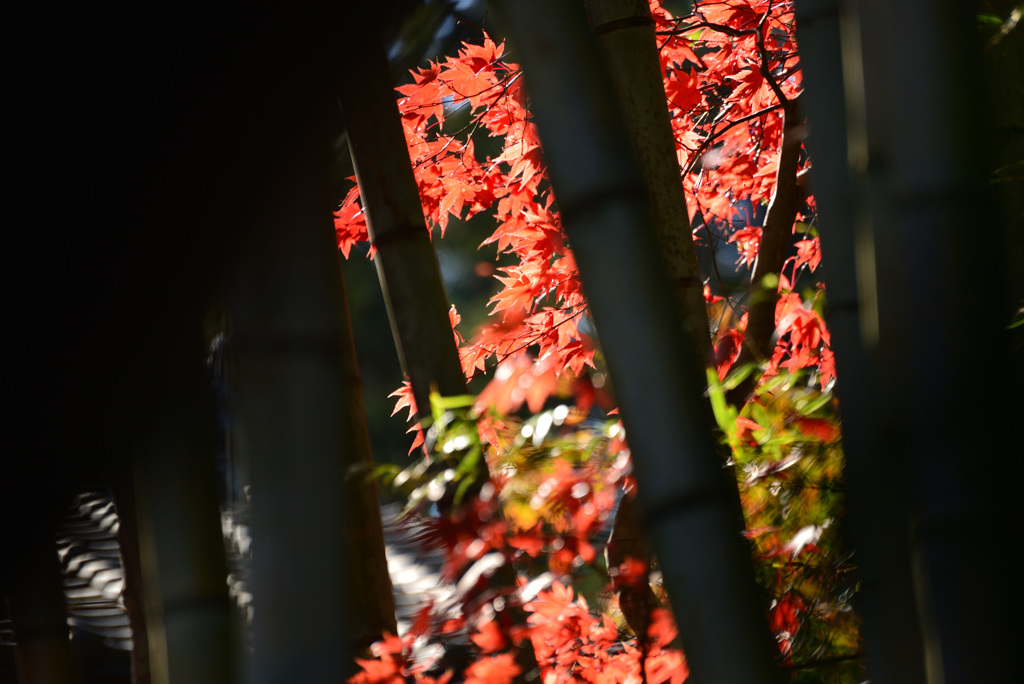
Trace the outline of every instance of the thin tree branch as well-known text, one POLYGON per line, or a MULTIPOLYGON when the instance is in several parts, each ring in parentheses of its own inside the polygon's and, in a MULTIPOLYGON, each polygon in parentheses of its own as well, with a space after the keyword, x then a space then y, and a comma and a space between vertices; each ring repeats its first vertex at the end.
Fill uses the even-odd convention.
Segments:
POLYGON ((760 117, 784 107, 782 104, 775 104, 739 118, 730 122, 723 128, 717 131, 713 131, 697 149, 692 160, 684 171, 684 175, 690 173, 705 151, 709 147, 722 135, 733 127, 740 124, 760 117))
MULTIPOLYGON (((798 105, 799 95, 784 106, 786 112, 780 148, 775 192, 769 205, 751 278, 746 336, 735 366, 762 361, 770 357, 775 329, 775 309, 778 298, 779 278, 791 240, 793 223, 805 197, 798 179, 799 157, 802 143, 801 118, 798 105)), ((760 373, 753 373, 725 396, 732 405, 741 406, 750 398, 760 378, 760 373)))

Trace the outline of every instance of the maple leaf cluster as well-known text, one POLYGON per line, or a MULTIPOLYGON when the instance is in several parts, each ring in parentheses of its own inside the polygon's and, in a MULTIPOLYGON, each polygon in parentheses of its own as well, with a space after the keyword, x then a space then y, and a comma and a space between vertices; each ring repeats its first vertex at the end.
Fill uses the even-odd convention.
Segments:
POLYGON ((685 680, 688 673, 681 651, 670 647, 677 631, 670 612, 657 609, 649 631, 649 647, 644 653, 630 643, 619 640, 617 627, 607 615, 599 618, 592 615, 584 597, 573 598, 573 590, 555 581, 550 591, 541 592, 536 600, 527 604, 530 639, 542 669, 542 683, 547 684, 561 684, 569 682, 589 682, 593 684, 639 683, 645 680, 650 684, 672 683, 679 684, 685 680))
MULTIPOLYGON (((514 640, 518 648, 529 647, 536 653, 541 683, 546 684, 588 683, 593 684, 682 684, 689 675, 682 652, 671 645, 676 637, 676 628, 670 612, 655 609, 649 630, 646 649, 642 651, 627 641, 622 641, 615 623, 607 616, 597 617, 592 614, 584 597, 574 597, 573 589, 556 581, 549 590, 540 590, 535 599, 525 604, 528 625, 517 632, 514 640)), ((425 673, 425 665, 416 663, 410 656, 414 635, 402 639, 387 635, 371 647, 372 658, 356 659, 362 670, 348 681, 354 684, 397 684, 409 681, 425 684, 446 684, 455 675, 450 669, 437 676, 425 673)), ((480 654, 463 672, 465 684, 509 684, 523 671, 515 658, 517 650, 492 618, 481 621, 471 637, 480 654)))
MULTIPOLYGON (((458 54, 413 72, 413 82, 398 88, 398 104, 427 224, 438 229, 442 238, 452 217, 464 221, 484 211, 493 212, 494 229, 480 246, 493 245, 498 255, 511 254, 516 263, 498 268, 499 291, 491 298, 491 322, 458 347, 467 378, 486 371, 491 360, 499 364, 528 357, 557 372, 578 376, 594 364, 594 346, 579 326, 587 310, 572 252, 565 240, 518 65, 506 58, 504 46, 484 34, 481 44, 464 43, 458 54), (482 134, 501 140, 501 153, 482 157, 473 141, 482 134), (469 122, 457 131, 448 131, 449 116, 470 108, 469 122)), ((742 266, 755 262, 761 230, 739 203, 767 204, 774 191, 783 127, 782 98, 794 100, 802 89, 791 3, 760 0, 698 3, 694 15, 679 20, 652 1, 666 92, 690 214, 698 217, 695 239, 705 239, 715 225, 715 239, 737 244, 742 266)), ((777 310, 778 344, 768 374, 785 359, 789 369, 820 365, 823 384, 836 372, 820 315, 815 322, 820 334, 807 334, 805 318, 789 315, 793 305, 777 310), (804 331, 794 331, 792 324, 804 324, 804 331)), ((744 315, 723 316, 721 307, 711 312, 717 347, 715 361, 722 377, 728 372, 743 339, 744 315)), ((334 218, 339 246, 346 257, 356 243, 367 240, 366 223, 358 202, 358 188, 351 189, 334 218)), ((799 272, 816 270, 820 263, 820 241, 811 226, 797 245, 785 299, 791 300, 799 272)), ((803 154, 801 170, 809 168, 810 160, 803 154)))
MULTIPOLYGON (((774 190, 783 123, 780 95, 793 100, 801 90, 801 78, 795 41, 792 3, 751 0, 747 2, 699 2, 692 16, 677 21, 658 8, 653 9, 659 34, 666 36, 660 51, 677 141, 678 154, 685 173, 684 182, 692 211, 730 223, 737 214, 736 202, 746 199, 767 203, 774 190)), ((747 226, 732 239, 748 243, 740 248, 744 262, 755 256, 759 227, 747 226)))
MULTIPOLYGON (((763 227, 751 223, 752 217, 744 202, 766 207, 775 192, 783 134, 785 105, 796 101, 801 91, 802 78, 796 49, 792 3, 751 0, 747 2, 699 2, 692 16, 677 21, 661 10, 653 8, 659 35, 665 37, 660 52, 687 200, 692 215, 698 218, 694 239, 723 239, 737 247, 740 267, 756 262, 763 227)), ((785 262, 792 267, 788 280, 779 272, 780 304, 776 309, 776 346, 765 375, 771 376, 782 362, 788 370, 817 367, 823 388, 836 374, 824 320, 803 298, 795 286, 801 272, 817 270, 821 262, 820 241, 813 226, 800 220, 813 220, 814 196, 806 198, 805 215, 796 217, 807 236, 794 244, 798 254, 785 262), (801 305, 809 312, 806 316, 790 315, 801 305)), ((712 328, 716 333, 715 364, 722 379, 729 373, 743 341, 747 317, 731 301, 709 309, 712 328)), ((810 169, 810 158, 802 153, 798 175, 810 169)), ((705 293, 710 305, 720 299, 705 293)))
MULTIPOLYGON (((593 347, 576 326, 585 306, 574 259, 564 241, 553 194, 547 181, 535 125, 530 121, 519 66, 503 58, 503 48, 484 35, 483 45, 464 44, 458 55, 418 71, 412 84, 400 87, 398 103, 427 223, 438 228, 442 237, 452 216, 464 221, 483 211, 494 211, 495 229, 482 245, 495 245, 498 254, 511 253, 518 259, 516 264, 498 268, 502 288, 491 300, 495 322, 483 329, 471 343, 459 346, 463 368, 468 376, 486 370, 488 358, 509 359, 535 346, 538 357, 548 359, 549 366, 579 374, 592 361, 593 347), (479 159, 472 139, 477 130, 502 140, 503 148, 497 156, 479 159), (453 110, 469 106, 474 112, 467 130, 445 134, 445 120, 453 110)), ((367 239, 365 220, 358 205, 358 188, 352 188, 335 217, 339 248, 347 255, 355 244, 367 239)))

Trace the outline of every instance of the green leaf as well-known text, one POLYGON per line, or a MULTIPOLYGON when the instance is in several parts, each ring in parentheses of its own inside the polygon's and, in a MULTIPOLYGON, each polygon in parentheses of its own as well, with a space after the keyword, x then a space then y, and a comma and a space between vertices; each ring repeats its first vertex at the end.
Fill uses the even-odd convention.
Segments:
POLYGON ((457 505, 461 503, 466 493, 475 481, 475 477, 466 477, 460 480, 454 499, 454 503, 457 505))
MULTIPOLYGON (((389 463, 383 463, 375 466, 366 474, 365 479, 367 482, 372 481, 379 481, 389 485, 397 476, 401 472, 401 468, 397 464, 389 463)), ((357 464, 348 470, 350 478, 356 471, 358 466, 364 465, 360 470, 366 470, 365 464, 357 464)))
POLYGON ((738 386, 750 376, 757 368, 757 364, 753 363, 748 363, 735 368, 727 376, 723 384, 723 389, 727 392, 738 386))
POLYGON ((791 373, 785 372, 782 372, 763 381, 758 391, 759 395, 768 394, 779 390, 786 391, 792 386, 798 383, 800 376, 800 372, 791 373))
POLYGON ((724 388, 714 368, 707 368, 708 394, 716 421, 724 434, 729 438, 730 442, 734 441, 736 429, 735 427, 736 409, 726 402, 724 388))
POLYGON ((479 444, 475 444, 470 448, 462 458, 456 472, 456 477, 461 478, 473 474, 476 470, 478 462, 482 454, 482 450, 479 444))
POLYGON ((438 393, 434 392, 430 394, 432 413, 436 412, 437 410, 444 411, 470 407, 476 402, 476 396, 471 394, 466 394, 447 396, 442 396, 438 393))
POLYGON ((797 407, 802 415, 808 416, 813 414, 831 402, 832 398, 831 393, 822 393, 813 400, 806 403, 798 403, 797 407))
POLYGON ((755 437, 759 443, 764 443, 770 430, 767 428, 772 424, 772 420, 763 406, 754 402, 748 402, 747 406, 750 407, 751 414, 751 419, 756 423, 761 426, 762 438, 758 439, 755 437))

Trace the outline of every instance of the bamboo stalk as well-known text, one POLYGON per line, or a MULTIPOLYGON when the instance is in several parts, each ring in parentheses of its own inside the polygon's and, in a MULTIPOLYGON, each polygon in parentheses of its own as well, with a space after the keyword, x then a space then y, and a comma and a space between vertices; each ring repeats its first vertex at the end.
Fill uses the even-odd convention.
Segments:
POLYGON ((111 474, 111 489, 118 517, 118 530, 117 534, 124 585, 122 595, 132 634, 131 675, 133 684, 151 684, 148 629, 146 625, 145 604, 145 589, 143 577, 138 511, 132 473, 120 470, 111 474))
POLYGON ((850 141, 850 153, 866 235, 874 245, 873 282, 877 284, 877 334, 864 328, 865 342, 874 348, 879 391, 875 397, 881 444, 892 459, 880 475, 894 479, 908 516, 894 520, 909 555, 927 682, 1012 681, 1014 667, 1008 658, 1017 609, 994 608, 1007 600, 1003 588, 1013 582, 1016 569, 1003 541, 1011 533, 1013 490, 1005 478, 993 478, 966 454, 1003 453, 1018 446, 1004 429, 977 431, 973 425, 1000 425, 1021 408, 1019 392, 1006 382, 985 383, 984 401, 979 401, 978 367, 1012 368, 1005 322, 998 310, 999 296, 978 296, 967 283, 987 283, 995 294, 1003 289, 998 269, 991 269, 974 227, 988 224, 994 204, 984 173, 987 151, 978 141, 986 139, 986 115, 975 92, 981 44, 963 29, 975 22, 969 7, 960 2, 892 4, 866 0, 856 3, 864 81, 859 110, 864 116, 850 141))
POLYGON ((908 543, 908 511, 903 457, 890 441, 882 439, 883 425, 877 412, 881 387, 877 373, 877 284, 874 278, 874 241, 857 198, 858 184, 849 152, 851 141, 864 141, 863 94, 856 18, 836 0, 797 3, 797 24, 805 87, 802 99, 807 112, 810 134, 807 142, 813 165, 811 187, 818 211, 827 297, 826 315, 837 366, 836 394, 839 398, 847 490, 848 528, 856 553, 861 588, 854 600, 864 621, 862 629, 866 666, 872 680, 882 683, 924 683, 925 677, 921 632, 914 600, 908 543))
POLYGON ((237 275, 229 302, 230 385, 238 428, 233 442, 251 472, 253 551, 253 656, 250 671, 251 681, 338 681, 355 673, 354 654, 383 631, 395 631, 394 606, 384 553, 379 508, 374 487, 361 478, 371 458, 340 265, 330 218, 330 193, 327 180, 329 150, 324 98, 310 118, 287 131, 274 196, 261 205, 244 267, 237 275), (349 478, 352 465, 360 472, 349 478))
POLYGON ((75 684, 81 680, 72 652, 64 598, 63 585, 52 526, 41 524, 34 538, 28 540, 20 555, 10 561, 15 567, 9 596, 12 621, 16 640, 15 659, 18 680, 25 684, 75 684))
MULTIPOLYGON (((653 230, 662 260, 672 284, 678 316, 695 355, 690 362, 701 369, 710 361, 711 347, 707 311, 680 173, 650 7, 644 0, 597 0, 586 3, 590 28, 596 39, 622 114, 627 138, 641 170, 653 230)), ((649 547, 634 496, 622 500, 609 543, 607 558, 610 569, 630 558, 648 562, 649 547)), ((650 611, 658 602, 646 581, 641 585, 624 585, 618 590, 619 601, 628 624, 642 643, 646 640, 650 611)))
POLYGON ((711 341, 703 289, 679 167, 655 34, 649 3, 644 0, 591 0, 586 5, 591 30, 595 35, 625 126, 626 135, 640 168, 650 213, 651 226, 675 294, 679 316, 697 354, 694 363, 702 367, 710 361, 711 341))
POLYGON ((234 671, 230 650, 231 612, 227 594, 226 571, 214 461, 215 447, 214 408, 202 372, 201 356, 196 354, 193 377, 178 378, 183 387, 168 389, 168 403, 147 430, 136 462, 134 486, 139 523, 139 541, 145 600, 145 615, 151 680, 157 684, 181 681, 209 684, 233 681, 234 671))
POLYGON ((424 218, 394 95, 393 82, 382 45, 374 34, 372 19, 370 25, 352 35, 346 43, 349 64, 340 83, 339 98, 371 241, 377 251, 375 260, 402 367, 409 379, 420 419, 430 420, 430 391, 450 396, 466 393, 466 385, 448 317, 449 303, 424 218))

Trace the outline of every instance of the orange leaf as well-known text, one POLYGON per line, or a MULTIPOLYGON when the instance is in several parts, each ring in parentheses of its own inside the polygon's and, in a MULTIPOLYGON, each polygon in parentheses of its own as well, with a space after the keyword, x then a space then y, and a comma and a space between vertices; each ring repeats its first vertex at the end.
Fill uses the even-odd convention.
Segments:
POLYGON ((736 419, 736 424, 738 428, 750 430, 763 430, 764 428, 753 420, 739 415, 736 419))
POLYGON ((808 417, 798 417, 793 421, 799 430, 806 435, 817 439, 824 443, 829 443, 834 441, 838 438, 840 433, 837 425, 833 422, 825 419, 808 417))
POLYGON ((512 653, 504 653, 483 658, 470 665, 466 670, 465 684, 511 684, 515 678, 522 670, 516 662, 512 653))
POLYGON ((500 650, 506 647, 507 641, 501 631, 497 624, 494 620, 489 620, 480 626, 479 631, 471 636, 472 641, 480 648, 482 653, 492 653, 500 650))

